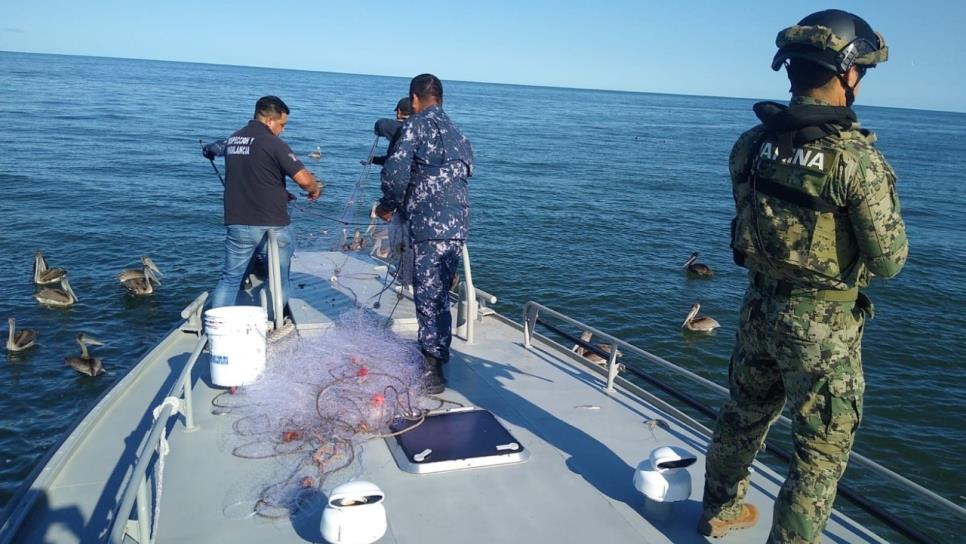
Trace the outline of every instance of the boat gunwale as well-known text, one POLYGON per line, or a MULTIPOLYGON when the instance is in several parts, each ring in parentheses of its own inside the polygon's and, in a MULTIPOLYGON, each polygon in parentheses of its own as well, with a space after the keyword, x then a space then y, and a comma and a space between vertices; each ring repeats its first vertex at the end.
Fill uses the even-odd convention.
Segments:
MULTIPOLYGON (((547 338, 536 331, 536 325, 540 323, 539 312, 544 311, 554 318, 600 336, 611 343, 615 351, 622 347, 668 370, 676 372, 685 378, 712 391, 728 395, 728 389, 687 369, 653 354, 623 339, 597 329, 563 313, 538 302, 531 300, 524 304, 522 332, 525 336, 547 338), (531 308, 535 310, 531 321, 531 308)), ((966 510, 948 499, 867 457, 852 450, 849 461, 886 478, 920 499, 924 499, 943 510, 962 519, 966 519, 966 510)), ((912 525, 876 504, 867 501, 840 481, 838 485, 840 494, 865 513, 874 517, 890 529, 916 542, 931 542, 930 538, 912 525)), ((620 383, 624 388, 633 387, 637 396, 656 400, 679 414, 683 413, 648 391, 620 377, 619 371, 614 371, 613 383, 620 383)), ((705 427, 686 414, 684 419, 678 418, 683 423, 690 422, 692 430, 705 427)), ((587 361, 581 361, 594 367, 606 379, 610 379, 608 370, 587 361)), ((793 422, 782 413, 777 420, 790 430, 793 422)), ((858 524, 862 529, 881 538, 876 532, 862 524, 858 524)), ((557 342, 552 342, 559 349, 571 352, 557 342)), ((769 468, 767 464, 756 460, 756 464, 769 468)), ((611 363, 617 366, 616 359, 611 358, 611 363)), ((706 434, 711 439, 710 428, 706 434)), ((769 450, 778 455, 777 450, 769 450)))
MULTIPOLYGON (((145 364, 153 359, 160 360, 160 355, 171 350, 172 344, 188 337, 199 337, 196 333, 183 330, 186 320, 181 320, 165 334, 157 344, 142 355, 137 364, 127 370, 124 376, 100 395, 95 403, 71 426, 37 463, 28 477, 12 496, 8 505, 0 513, 0 544, 11 542, 23 528, 40 496, 61 473, 67 462, 88 435, 78 436, 79 431, 95 427, 114 403, 151 365, 145 364)), ((588 326, 572 318, 534 301, 528 301, 524 306, 523 324, 495 311, 486 314, 505 326, 536 339, 552 351, 548 352, 560 361, 582 369, 587 369, 607 382, 609 375, 608 370, 588 360, 547 336, 534 330, 537 322, 528 327, 528 309, 534 304, 553 313, 563 315, 577 326, 588 326)), ((621 394, 628 395, 635 400, 650 403, 673 418, 683 427, 701 436, 710 437, 710 430, 692 417, 618 373, 612 381, 619 386, 621 394)), ((658 357, 623 340, 601 332, 603 336, 635 348, 653 357, 658 357)), ((862 532, 878 536, 873 530, 860 524, 862 532)), ((765 468, 777 478, 777 473, 765 464, 759 463, 765 468)), ((141 440, 141 444, 149 436, 157 421, 141 440)), ((667 360, 666 364, 674 368, 681 368, 667 360)), ((121 491, 128 486, 122 484, 121 491)), ((525 347, 525 340, 520 345, 525 347)))
POLYGON ((169 347, 178 340, 180 335, 193 336, 193 333, 186 332, 181 329, 187 320, 179 320, 175 326, 159 336, 160 340, 138 358, 138 362, 127 370, 121 378, 98 396, 96 400, 85 412, 74 419, 72 425, 63 431, 57 441, 49 447, 11 497, 8 503, 0 512, 0 544, 8 544, 14 541, 30 515, 37 500, 50 488, 50 484, 61 474, 66 462, 81 444, 85 436, 78 436, 78 431, 95 427, 106 413, 109 406, 114 403, 127 387, 147 371, 147 365, 142 364, 149 360, 153 354, 169 347))

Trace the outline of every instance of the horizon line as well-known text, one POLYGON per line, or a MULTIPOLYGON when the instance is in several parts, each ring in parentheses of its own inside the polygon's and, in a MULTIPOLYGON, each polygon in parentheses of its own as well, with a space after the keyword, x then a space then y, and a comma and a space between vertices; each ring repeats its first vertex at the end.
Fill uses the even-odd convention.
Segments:
MULTIPOLYGON (((361 73, 357 72, 341 72, 328 70, 236 64, 151 58, 110 56, 69 53, 58 53, 27 51, 0 50, 0 53, 9 53, 73 57, 156 62, 192 64, 207 66, 220 66, 236 68, 248 68, 329 74, 368 77, 382 77, 408 79, 412 76, 361 73)), ((568 90, 592 92, 598 92, 690 97, 720 99, 788 101, 788 97, 780 99, 757 97, 709 95, 685 93, 676 93, 620 89, 605 89, 589 87, 573 87, 527 83, 517 83, 490 81, 479 81, 455 79, 446 80, 461 83, 568 90)), ((966 110, 960 111, 866 104, 857 104, 856 107, 862 107, 915 111, 958 114, 966 114, 966 110)))

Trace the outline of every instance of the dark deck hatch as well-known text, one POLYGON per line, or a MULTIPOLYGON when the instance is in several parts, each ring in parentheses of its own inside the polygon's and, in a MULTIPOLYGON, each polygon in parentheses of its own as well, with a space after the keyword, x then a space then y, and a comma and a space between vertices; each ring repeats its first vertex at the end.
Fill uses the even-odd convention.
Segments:
MULTIPOLYGON (((522 462, 529 458, 529 453, 489 411, 471 408, 429 414, 424 422, 411 430, 395 437, 386 438, 398 466, 405 471, 415 473, 429 473, 522 462)), ((390 425, 392 432, 398 432, 415 424, 410 421, 397 421, 390 425)))

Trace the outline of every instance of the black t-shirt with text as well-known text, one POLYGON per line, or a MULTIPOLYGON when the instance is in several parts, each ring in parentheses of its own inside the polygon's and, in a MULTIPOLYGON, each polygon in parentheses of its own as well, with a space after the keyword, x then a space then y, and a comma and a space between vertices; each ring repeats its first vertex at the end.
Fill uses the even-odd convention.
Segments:
POLYGON ((225 150, 226 180, 224 198, 224 216, 226 225, 284 226, 290 223, 287 211, 287 193, 285 187, 285 176, 292 177, 305 168, 287 144, 273 134, 266 125, 257 120, 252 120, 243 128, 231 135, 227 140, 225 150))

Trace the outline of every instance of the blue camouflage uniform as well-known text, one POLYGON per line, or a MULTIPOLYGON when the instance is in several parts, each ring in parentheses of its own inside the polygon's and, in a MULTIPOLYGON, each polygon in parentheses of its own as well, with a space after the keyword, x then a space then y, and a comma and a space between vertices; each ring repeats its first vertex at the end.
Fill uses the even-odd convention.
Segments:
POLYGON ((449 287, 456 273, 462 246, 468 235, 469 215, 468 178, 473 174, 473 151, 470 143, 454 125, 439 105, 435 105, 411 116, 403 123, 398 141, 386 161, 381 176, 382 197, 379 202, 383 209, 401 214, 408 223, 415 256, 414 279, 414 298, 419 326, 418 338, 421 350, 442 363, 448 361, 451 338, 451 323, 449 287))

